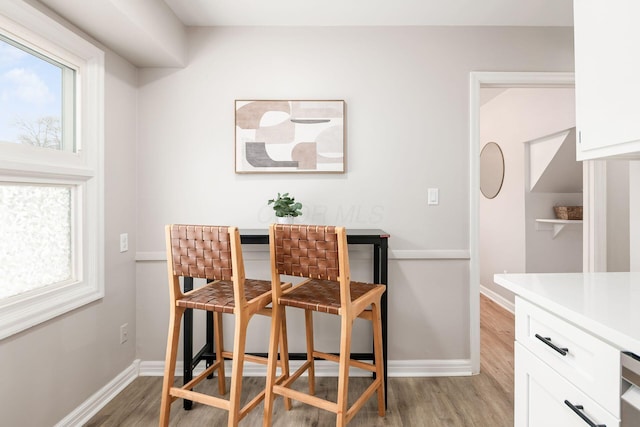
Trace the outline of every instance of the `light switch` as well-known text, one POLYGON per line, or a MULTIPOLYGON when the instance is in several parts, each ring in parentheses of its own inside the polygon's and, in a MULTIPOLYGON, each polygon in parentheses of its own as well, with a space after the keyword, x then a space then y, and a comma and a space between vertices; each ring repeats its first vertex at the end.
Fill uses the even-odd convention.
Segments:
POLYGON ((438 205, 439 203, 439 189, 437 188, 429 188, 428 191, 428 199, 427 201, 428 205, 438 205))
POLYGON ((120 234, 120 252, 124 252, 128 251, 128 234, 126 233, 122 233, 124 234, 120 234))

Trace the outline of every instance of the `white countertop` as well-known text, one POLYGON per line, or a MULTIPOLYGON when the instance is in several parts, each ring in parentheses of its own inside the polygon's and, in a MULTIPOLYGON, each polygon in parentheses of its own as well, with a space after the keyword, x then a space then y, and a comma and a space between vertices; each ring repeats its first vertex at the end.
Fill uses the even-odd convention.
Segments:
POLYGON ((495 283, 513 292, 523 298, 551 312, 619 348, 640 354, 640 273, 542 273, 538 274, 495 274, 494 279, 495 283))

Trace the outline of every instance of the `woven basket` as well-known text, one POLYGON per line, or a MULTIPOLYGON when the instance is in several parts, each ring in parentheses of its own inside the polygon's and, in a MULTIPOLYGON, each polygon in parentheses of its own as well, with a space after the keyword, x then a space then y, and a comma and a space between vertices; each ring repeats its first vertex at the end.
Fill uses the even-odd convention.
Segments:
POLYGON ((568 220, 583 220, 583 206, 555 206, 554 208, 555 214, 557 219, 568 220))

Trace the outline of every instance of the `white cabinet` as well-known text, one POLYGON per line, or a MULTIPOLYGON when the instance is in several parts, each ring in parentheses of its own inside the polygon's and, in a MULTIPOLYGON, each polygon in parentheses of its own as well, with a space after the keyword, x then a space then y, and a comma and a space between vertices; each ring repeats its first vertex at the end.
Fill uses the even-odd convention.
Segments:
POLYGON ((640 15, 640 0, 574 0, 575 81, 576 87, 576 121, 578 130, 577 145, 577 159, 582 160, 607 157, 619 157, 640 158, 640 54, 638 48, 640 37, 640 26, 637 22, 640 15))
POLYGON ((596 425, 619 426, 620 410, 620 354, 617 349, 555 315, 519 297, 516 297, 515 393, 515 425, 535 427, 542 426, 584 426, 587 418, 596 425))
POLYGON ((620 426, 620 421, 548 366, 522 345, 515 343, 515 389, 516 401, 514 419, 514 425, 520 427, 547 427, 551 426, 576 427, 583 427, 588 425, 587 420, 598 426, 615 427, 620 426))
POLYGON ((598 402, 613 414, 619 417, 620 375, 620 352, 612 346, 541 308, 520 298, 516 304, 516 340, 540 359, 598 402))

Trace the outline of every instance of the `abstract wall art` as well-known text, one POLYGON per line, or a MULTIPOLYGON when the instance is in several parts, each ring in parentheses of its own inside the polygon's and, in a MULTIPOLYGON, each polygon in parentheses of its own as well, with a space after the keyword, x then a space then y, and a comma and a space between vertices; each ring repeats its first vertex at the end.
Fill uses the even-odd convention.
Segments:
POLYGON ((345 173, 345 128, 344 123, 345 103, 341 100, 235 100, 235 173, 345 173))

